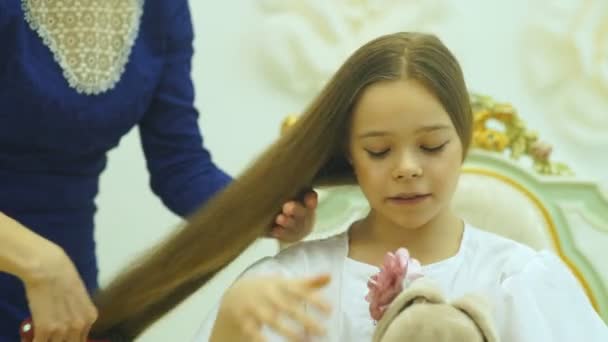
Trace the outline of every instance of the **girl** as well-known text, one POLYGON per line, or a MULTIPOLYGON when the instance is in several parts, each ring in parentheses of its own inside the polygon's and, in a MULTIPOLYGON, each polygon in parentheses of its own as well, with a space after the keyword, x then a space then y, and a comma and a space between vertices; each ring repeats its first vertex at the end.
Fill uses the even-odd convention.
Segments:
MULTIPOLYGON (((322 336, 322 341, 370 341, 375 327, 365 300, 367 280, 376 272, 386 253, 404 247, 423 264, 423 273, 437 281, 448 298, 454 298, 472 292, 483 295, 490 301, 499 334, 503 341, 608 341, 608 329, 593 308, 575 279, 557 257, 546 251, 537 252, 519 243, 479 230, 464 222, 451 209, 450 204, 471 139, 472 115, 462 71, 453 55, 435 36, 417 33, 397 33, 375 39, 357 50, 337 72, 289 133, 268 150, 238 182, 243 190, 259 185, 254 191, 239 191, 252 205, 251 210, 226 225, 256 223, 258 218, 271 215, 271 207, 264 204, 279 200, 310 185, 357 183, 371 206, 368 215, 344 223, 345 233, 324 240, 302 243, 256 263, 228 290, 221 303, 201 328, 196 341, 232 341, 300 339, 311 335, 322 336), (271 185, 262 188, 262 178, 272 180, 271 185), (576 317, 576 324, 569 324, 569 317, 576 317), (318 309, 327 316, 316 316, 318 309), (271 170, 286 170, 276 175, 271 170)), ((235 247, 228 245, 226 254, 235 247)))

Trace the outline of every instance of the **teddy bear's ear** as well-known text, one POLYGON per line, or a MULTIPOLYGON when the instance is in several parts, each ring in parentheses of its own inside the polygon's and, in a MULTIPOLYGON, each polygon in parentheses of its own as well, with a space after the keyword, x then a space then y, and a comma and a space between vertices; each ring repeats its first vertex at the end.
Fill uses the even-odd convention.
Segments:
POLYGON ((374 332, 373 341, 380 341, 391 323, 401 312, 411 305, 418 302, 437 303, 445 303, 444 297, 437 284, 429 278, 423 277, 417 279, 411 283, 409 287, 401 292, 392 302, 378 323, 374 332))
POLYGON ((466 295, 452 302, 452 306, 462 311, 470 317, 473 322, 477 325, 486 342, 498 342, 499 338, 494 323, 490 305, 486 298, 478 295, 469 294, 471 295, 466 295))

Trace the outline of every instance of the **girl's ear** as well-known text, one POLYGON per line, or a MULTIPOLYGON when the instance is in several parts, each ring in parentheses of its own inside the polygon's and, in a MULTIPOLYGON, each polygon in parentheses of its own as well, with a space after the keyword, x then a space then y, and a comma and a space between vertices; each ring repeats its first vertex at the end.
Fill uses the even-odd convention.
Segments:
POLYGON ((343 152, 344 158, 348 163, 348 164, 352 166, 353 162, 352 161, 352 157, 350 152, 348 148, 349 147, 345 147, 343 152))
POLYGON ((343 155, 345 159, 349 164, 350 165, 352 165, 351 145, 350 138, 349 140, 348 134, 343 138, 342 142, 341 147, 343 155))
POLYGON ((344 142, 343 151, 345 160, 352 166, 353 162, 352 160, 352 156, 349 143, 347 141, 345 144, 344 142))

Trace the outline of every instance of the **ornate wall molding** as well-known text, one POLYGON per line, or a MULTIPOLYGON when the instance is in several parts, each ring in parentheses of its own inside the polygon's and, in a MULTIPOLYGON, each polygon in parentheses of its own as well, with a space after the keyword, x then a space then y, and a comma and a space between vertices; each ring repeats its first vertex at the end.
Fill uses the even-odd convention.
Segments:
POLYGON ((547 125, 554 127, 560 135, 571 143, 593 146, 608 146, 608 69, 608 2, 601 0, 580 1, 570 0, 555 2, 544 2, 533 5, 527 25, 524 27, 522 44, 522 75, 525 85, 538 102, 547 109, 545 112, 547 125))
POLYGON ((289 94, 308 98, 316 94, 331 75, 352 52, 364 43, 380 35, 401 30, 432 30, 433 25, 439 22, 448 10, 446 0, 428 0, 422 5, 419 1, 405 0, 377 0, 373 1, 355 0, 338 0, 334 1, 318 0, 258 0, 257 5, 262 18, 259 37, 258 52, 264 77, 273 83, 276 87, 289 94))

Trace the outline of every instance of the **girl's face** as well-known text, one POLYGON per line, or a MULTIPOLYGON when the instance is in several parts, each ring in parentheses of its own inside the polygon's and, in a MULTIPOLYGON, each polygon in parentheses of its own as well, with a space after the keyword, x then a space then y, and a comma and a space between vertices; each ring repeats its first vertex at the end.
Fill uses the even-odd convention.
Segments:
POLYGON ((361 95, 354 108, 349 139, 349 159, 353 166, 359 184, 375 215, 407 229, 416 229, 449 210, 451 198, 455 190, 460 173, 463 152, 461 142, 448 114, 433 94, 415 80, 380 81, 367 87, 361 95))

